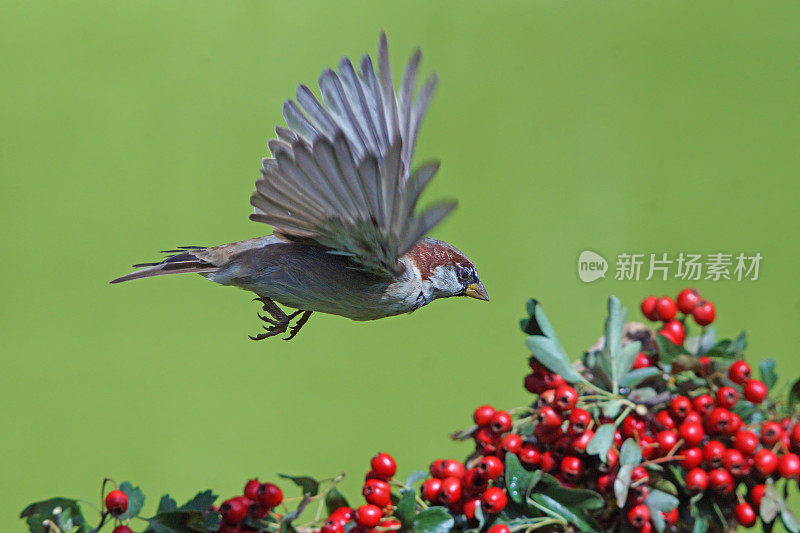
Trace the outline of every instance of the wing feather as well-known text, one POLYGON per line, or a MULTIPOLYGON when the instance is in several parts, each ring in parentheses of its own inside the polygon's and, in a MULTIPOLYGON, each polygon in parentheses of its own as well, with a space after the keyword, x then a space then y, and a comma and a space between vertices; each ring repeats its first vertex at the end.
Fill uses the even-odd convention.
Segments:
POLYGON ((305 85, 297 86, 296 101, 288 100, 282 106, 287 128, 276 127, 276 137, 267 143, 273 157, 262 160, 262 175, 250 200, 256 211, 249 218, 273 226, 276 232, 289 239, 313 241, 335 254, 350 256, 354 266, 382 275, 397 276, 403 269, 398 259, 455 208, 455 202, 442 202, 420 213, 415 213, 419 197, 438 169, 438 163, 428 163, 411 172, 412 159, 418 131, 436 85, 436 76, 431 76, 415 96, 421 53, 415 50, 404 70, 399 90, 393 86, 386 36, 382 33, 378 42, 377 73, 370 56, 363 56, 356 70, 348 57, 340 60, 337 72, 327 68, 319 77, 320 99, 305 85))

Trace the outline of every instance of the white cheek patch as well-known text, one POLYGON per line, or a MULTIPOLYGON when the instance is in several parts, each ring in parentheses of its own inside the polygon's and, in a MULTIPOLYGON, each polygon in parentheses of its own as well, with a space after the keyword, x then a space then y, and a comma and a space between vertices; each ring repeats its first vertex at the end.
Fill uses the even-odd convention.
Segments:
POLYGON ((443 296, 451 296, 459 293, 462 291, 462 287, 456 275, 455 269, 442 266, 439 266, 435 268, 431 277, 431 281, 435 294, 443 296))

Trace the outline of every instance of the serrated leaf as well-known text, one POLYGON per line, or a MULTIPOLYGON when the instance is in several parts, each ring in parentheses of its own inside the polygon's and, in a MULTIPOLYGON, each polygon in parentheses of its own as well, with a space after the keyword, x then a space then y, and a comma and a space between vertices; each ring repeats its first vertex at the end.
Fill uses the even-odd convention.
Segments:
POLYGON ((51 520, 65 532, 74 531, 84 526, 85 522, 78 501, 73 499, 58 497, 34 503, 26 507, 20 514, 20 518, 25 518, 30 532, 35 533, 50 533, 42 523, 46 520, 51 520))
POLYGON ((641 450, 635 439, 631 438, 627 438, 623 443, 620 449, 620 464, 625 465, 638 466, 642 460, 641 450))
POLYGON ((186 511, 194 511, 203 512, 207 511, 216 500, 217 496, 210 490, 206 490, 198 493, 179 508, 179 510, 186 511))
POLYGON ((614 490, 618 507, 622 509, 625 505, 631 481, 631 477, 634 466, 632 465, 621 465, 614 483, 614 490))
POLYGON ((202 531, 208 533, 218 532, 222 521, 219 513, 214 512, 210 513, 198 514, 194 513, 188 521, 187 526, 194 531, 202 531))
POLYGON ((455 523, 454 519, 446 509, 442 507, 431 507, 421 512, 416 515, 414 522, 414 531, 417 533, 448 533, 453 527, 455 523))
POLYGON ((408 489, 401 491, 401 495, 394 512, 395 517, 399 519, 404 527, 409 528, 413 523, 415 514, 416 494, 413 489, 408 489))
POLYGON ((566 521, 578 527, 581 532, 592 532, 596 531, 584 518, 579 510, 576 512, 559 502, 545 494, 537 493, 530 496, 532 500, 548 509, 562 518, 566 521))
POLYGON ((505 459, 505 469, 504 473, 506 489, 511 500, 520 505, 524 500, 527 491, 533 479, 533 472, 528 471, 523 468, 516 455, 508 453, 505 459))
POLYGON ((774 386, 777 381, 777 375, 775 371, 775 367, 776 365, 774 359, 762 359, 759 364, 761 382, 762 380, 769 390, 774 386))
POLYGON ((161 497, 156 513, 157 514, 174 511, 178 509, 177 502, 170 496, 166 494, 161 497))
POLYGON ((349 505, 344 495, 334 486, 328 490, 325 499, 325 504, 329 515, 337 509, 341 507, 348 507, 349 505))
POLYGON ((129 481, 124 481, 119 485, 119 489, 128 497, 128 507, 125 513, 119 516, 119 520, 124 521, 136 516, 139 514, 144 504, 145 496, 142 490, 138 487, 132 485, 129 481))
POLYGON ((616 425, 608 423, 610 424, 603 424, 597 428, 593 437, 586 447, 586 453, 590 455, 598 455, 603 462, 607 461, 608 453, 613 443, 614 436, 616 429, 616 425))
POLYGON ((304 495, 316 496, 319 491, 319 482, 315 479, 309 476, 294 476, 283 474, 278 474, 279 477, 292 481, 296 485, 301 488, 304 495))
POLYGON ((581 381, 581 377, 571 365, 567 356, 557 341, 543 336, 529 336, 526 341, 527 346, 537 360, 551 371, 559 375, 566 381, 570 383, 581 381))
POLYGON ((624 375, 620 382, 620 386, 630 388, 628 389, 634 388, 643 382, 653 377, 660 375, 663 372, 657 367, 646 367, 633 370, 624 375))

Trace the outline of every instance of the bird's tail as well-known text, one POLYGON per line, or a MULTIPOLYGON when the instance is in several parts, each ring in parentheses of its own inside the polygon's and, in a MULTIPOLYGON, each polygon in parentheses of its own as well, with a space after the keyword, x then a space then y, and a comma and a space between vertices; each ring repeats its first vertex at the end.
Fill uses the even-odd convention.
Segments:
POLYGON ((169 256, 161 262, 136 264, 132 267, 141 269, 115 279, 109 282, 113 284, 136 279, 169 274, 180 273, 204 273, 213 272, 219 268, 195 255, 195 253, 201 250, 205 250, 205 247, 189 246, 173 250, 163 251, 163 253, 174 254, 169 256))

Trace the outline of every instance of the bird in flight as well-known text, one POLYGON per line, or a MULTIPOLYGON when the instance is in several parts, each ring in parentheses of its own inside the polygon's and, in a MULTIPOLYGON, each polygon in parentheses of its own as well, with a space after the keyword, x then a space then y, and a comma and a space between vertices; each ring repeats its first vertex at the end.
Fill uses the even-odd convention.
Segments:
POLYGON ((110 283, 175 273, 197 273, 214 282, 254 292, 266 315, 259 314, 264 331, 250 338, 259 340, 287 333, 286 340, 293 338, 315 312, 334 314, 356 320, 372 320, 411 312, 439 298, 462 296, 489 300, 473 263, 451 244, 424 236, 456 207, 456 201, 442 201, 420 212, 416 208, 420 195, 440 166, 436 161, 411 168, 417 133, 437 82, 434 74, 415 92, 417 73, 421 56, 418 49, 410 58, 397 91, 392 82, 386 37, 382 32, 379 40, 377 73, 368 54, 363 57, 356 69, 347 57, 340 60, 338 72, 327 68, 318 79, 322 102, 304 84, 297 87, 296 102, 288 99, 282 107, 287 127, 276 127, 276 138, 267 143, 272 156, 262 160, 261 175, 249 200, 254 209, 249 219, 273 226, 272 235, 211 247, 187 246, 164 252, 171 254, 160 262, 133 265, 139 269, 110 283), (288 315, 278 304, 295 310, 288 315))

